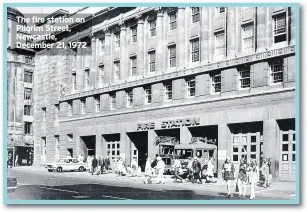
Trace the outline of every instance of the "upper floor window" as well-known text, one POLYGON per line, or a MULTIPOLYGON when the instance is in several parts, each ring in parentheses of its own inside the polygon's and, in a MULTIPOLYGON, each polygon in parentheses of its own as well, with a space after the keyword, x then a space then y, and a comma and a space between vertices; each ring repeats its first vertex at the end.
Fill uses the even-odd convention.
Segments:
POLYGON ((120 33, 116 33, 114 34, 115 38, 115 48, 119 48, 120 46, 120 33))
POLYGON ((278 43, 281 42, 286 41, 286 13, 282 13, 284 14, 281 14, 274 16, 274 43, 278 43))
POLYGON ((156 56, 155 51, 152 51, 148 53, 149 55, 149 68, 150 72, 155 72, 155 66, 156 56))
POLYGON ((104 65, 100 65, 99 68, 99 83, 103 84, 104 82, 104 65))
POLYGON ((220 71, 218 72, 213 73, 211 74, 211 78, 212 90, 211 88, 212 93, 217 93, 221 92, 221 73, 220 71))
POLYGON ((156 19, 151 20, 149 21, 150 29, 150 36, 155 36, 156 34, 156 19))
POLYGON ((131 76, 136 76, 137 74, 137 60, 136 56, 134 56, 130 58, 131 70, 131 76))
POLYGON ((254 47, 254 24, 252 23, 247 24, 242 26, 243 43, 243 50, 253 49, 254 47))
POLYGON ((94 97, 95 101, 95 111, 98 112, 100 111, 100 96, 98 95, 94 97))
POLYGON ((137 40, 137 27, 135 26, 133 27, 131 27, 131 32, 132 42, 136 42, 137 40))
POLYGON ((187 91, 187 95, 188 97, 192 97, 195 96, 195 77, 191 78, 190 78, 186 80, 187 91))
POLYGON ((60 105, 59 104, 55 104, 55 112, 56 116, 59 116, 60 110, 60 105))
POLYGON ((30 122, 24 122, 24 134, 28 135, 32 134, 32 123, 30 122))
POLYGON ((86 99, 81 99, 81 114, 85 114, 86 112, 86 99))
POLYGON ((77 49, 73 49, 73 61, 75 62, 77 59, 77 49))
POLYGON ((24 73, 24 82, 31 83, 32 83, 33 79, 33 72, 29 70, 25 70, 24 73))
POLYGON ((192 22, 196 22, 200 20, 200 8, 198 7, 192 7, 192 22))
POLYGON ((42 110, 42 118, 43 122, 46 122, 46 107, 43 107, 42 110))
POLYGON ((33 58, 35 57, 31 56, 25 56, 25 63, 32 64, 34 63, 34 59, 33 58))
POLYGON ((283 74, 284 68, 283 59, 275 59, 275 60, 270 62, 269 64, 270 72, 271 83, 278 83, 283 82, 283 74))
POLYGON ((31 105, 24 105, 24 115, 31 116, 31 105))
POLYGON ((250 87, 250 68, 249 66, 247 67, 248 66, 239 68, 239 85, 241 89, 248 88, 250 87))
POLYGON ((85 80, 85 87, 89 87, 90 83, 90 78, 89 74, 90 70, 88 69, 87 68, 84 72, 85 80))
POLYGON ((169 16, 170 30, 176 29, 177 25, 177 21, 176 23, 177 19, 177 13, 173 12, 174 13, 170 13, 169 16))
POLYGON ((224 32, 220 33, 219 33, 215 35, 215 55, 218 56, 225 56, 226 49, 225 40, 225 36, 224 32))
POLYGON ((99 42, 100 46, 100 53, 102 54, 103 53, 105 49, 104 50, 105 46, 105 38, 103 37, 99 39, 100 43, 99 42))
POLYGON ((114 77, 115 81, 118 80, 120 80, 121 76, 120 71, 120 61, 115 61, 114 64, 114 77))
POLYGON ((30 88, 25 88, 24 91, 24 99, 27 100, 31 100, 32 96, 32 89, 30 88))
POLYGON ((176 45, 171 45, 173 46, 169 46, 169 61, 170 67, 175 67, 176 65, 176 45))
POLYGON ((112 110, 116 108, 116 93, 112 93, 108 96, 110 96, 110 109, 112 110))
POLYGON ((167 82, 165 83, 164 84, 164 92, 165 100, 167 101, 172 100, 172 82, 167 82))
POLYGON ((69 101, 68 104, 68 115, 71 116, 73 115, 72 102, 73 101, 69 101))
POLYGON ((76 90, 76 73, 72 73, 72 86, 73 90, 76 90))
POLYGON ((131 89, 126 91, 127 99, 127 107, 132 107, 133 105, 133 90, 131 89))
POLYGON ((150 104, 152 101, 152 91, 151 86, 146 86, 148 87, 144 87, 145 95, 145 104, 150 104))
POLYGON ((55 135, 56 146, 55 144, 56 148, 56 156, 58 159, 60 152, 60 142, 59 135, 55 135))
POLYGON ((192 40, 191 43, 191 50, 192 62, 196 62, 199 61, 199 38, 192 40))

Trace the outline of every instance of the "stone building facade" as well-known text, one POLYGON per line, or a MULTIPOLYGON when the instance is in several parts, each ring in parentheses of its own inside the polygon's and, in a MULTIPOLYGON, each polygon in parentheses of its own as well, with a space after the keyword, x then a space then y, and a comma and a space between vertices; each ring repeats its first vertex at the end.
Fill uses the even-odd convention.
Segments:
POLYGON ((259 163, 262 158, 272 158, 273 176, 275 180, 294 180, 295 167, 295 10, 290 7, 260 7, 240 8, 236 7, 164 8, 144 7, 140 8, 107 8, 95 14, 86 22, 74 27, 71 34, 60 35, 65 42, 78 41, 87 42, 87 48, 38 50, 35 70, 37 74, 35 88, 35 161, 45 163, 70 154, 75 157, 79 155, 109 156, 114 166, 119 157, 124 157, 127 165, 135 156, 141 166, 147 156, 154 157, 159 151, 159 145, 155 145, 158 137, 176 138, 177 143, 189 145, 194 137, 203 137, 216 141, 217 147, 216 155, 218 178, 226 156, 230 157, 237 166, 241 157, 257 159, 259 163))
POLYGON ((15 157, 18 153, 18 165, 28 165, 32 164, 33 158, 33 104, 33 90, 34 56, 35 52, 31 49, 26 49, 16 48, 15 42, 17 33, 22 33, 16 31, 17 20, 17 16, 24 16, 21 12, 14 8, 8 8, 7 11, 7 55, 7 115, 8 153, 12 154, 15 161, 15 157))

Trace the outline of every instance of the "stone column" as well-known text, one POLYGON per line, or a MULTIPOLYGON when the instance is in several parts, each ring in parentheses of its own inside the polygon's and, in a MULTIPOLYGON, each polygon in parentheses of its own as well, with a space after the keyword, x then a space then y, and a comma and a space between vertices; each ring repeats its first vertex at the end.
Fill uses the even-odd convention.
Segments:
POLYGON ((154 145, 157 135, 155 131, 156 130, 149 130, 148 133, 148 156, 151 158, 155 158, 155 155, 159 153, 159 146, 154 145))
POLYGON ((207 7, 201 7, 201 24, 200 45, 201 55, 200 53, 201 60, 201 64, 203 65, 208 62, 209 58, 209 8, 207 7))
POLYGON ((266 38, 267 36, 267 17, 266 19, 267 13, 267 8, 265 7, 258 7, 256 8, 257 12, 257 17, 256 34, 256 51, 259 52, 264 51, 267 44, 266 38))
POLYGON ((96 37, 92 36, 91 41, 91 45, 92 57, 90 61, 91 61, 90 78, 90 88, 94 88, 98 87, 99 79, 98 77, 97 79, 97 67, 96 63, 97 59, 96 44, 96 37))
POLYGON ((289 9, 290 14, 289 18, 290 30, 290 45, 295 45, 295 26, 296 28, 295 23, 295 7, 290 7, 290 11, 289 9))
POLYGON ((122 21, 119 23, 120 27, 120 71, 121 75, 120 77, 120 81, 126 80, 128 75, 127 68, 127 61, 128 59, 126 57, 127 54, 126 49, 127 51, 126 44, 127 44, 126 39, 126 27, 123 21, 122 21))
POLYGON ((273 12, 273 7, 268 7, 266 8, 267 14, 266 12, 267 18, 267 25, 266 23, 267 31, 267 36, 266 34, 267 41, 267 45, 268 47, 272 47, 273 41, 273 20, 272 16, 273 12))
POLYGON ((131 142, 129 137, 126 132, 121 132, 120 135, 120 154, 125 154, 125 160, 126 166, 129 165, 130 165, 131 159, 131 147, 130 142, 131 142))
POLYGON ((137 30, 137 76, 145 76, 144 61, 144 22, 143 17, 137 17, 138 21, 137 30))
POLYGON ((180 7, 178 8, 177 23, 177 41, 176 45, 178 58, 177 59, 177 70, 179 70, 185 67, 185 51, 186 53, 185 44, 185 7, 180 7))
POLYGON ((218 125, 218 152, 220 152, 226 151, 226 153, 225 158, 219 158, 219 153, 218 154, 218 159, 217 157, 218 163, 218 167, 217 172, 218 178, 220 178, 222 177, 221 172, 223 164, 226 158, 227 157, 231 157, 232 160, 231 153, 231 140, 230 142, 231 137, 229 128, 226 123, 225 125, 224 123, 218 125))
POLYGON ((108 29, 104 29, 105 35, 105 45, 104 62, 104 83, 106 84, 110 84, 112 79, 112 69, 111 52, 111 35, 108 29))
POLYGON ((76 89, 79 93, 82 89, 82 78, 83 74, 82 71, 83 73, 82 67, 83 69, 82 64, 82 50, 81 48, 77 48, 77 53, 76 70, 76 89))
POLYGON ((266 158, 272 158, 272 165, 271 170, 272 168, 272 175, 274 179, 278 178, 279 170, 278 164, 277 166, 275 165, 279 163, 280 145, 277 134, 278 133, 278 129, 276 120, 270 119, 272 120, 264 120, 263 123, 263 157, 266 158))
POLYGON ((164 52, 163 39, 163 13, 160 7, 158 10, 157 8, 157 12, 156 31, 156 68, 157 72, 162 72, 163 70, 163 65, 164 61, 163 54, 164 56, 163 50, 164 52))
POLYGON ((227 10, 227 48, 227 57, 230 58, 234 58, 236 51, 236 8, 234 7, 228 7, 227 10))
POLYGON ((214 33, 214 24, 215 16, 214 12, 215 8, 211 7, 209 7, 209 24, 208 22, 209 28, 209 34, 208 32, 209 36, 209 62, 212 62, 214 59, 214 47, 215 37, 213 31, 214 33))

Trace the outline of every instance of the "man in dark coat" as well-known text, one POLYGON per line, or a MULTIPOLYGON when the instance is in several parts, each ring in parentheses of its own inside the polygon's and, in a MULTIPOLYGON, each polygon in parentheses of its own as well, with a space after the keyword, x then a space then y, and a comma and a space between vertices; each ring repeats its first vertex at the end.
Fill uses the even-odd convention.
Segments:
POLYGON ((201 169, 201 165, 199 161, 198 162, 198 157, 194 157, 194 162, 193 160, 192 166, 194 178, 192 182, 193 183, 197 182, 197 180, 198 178, 200 185, 202 182, 200 175, 201 169))
POLYGON ((93 174, 94 173, 95 173, 97 169, 98 161, 95 156, 93 156, 92 165, 92 176, 93 174))

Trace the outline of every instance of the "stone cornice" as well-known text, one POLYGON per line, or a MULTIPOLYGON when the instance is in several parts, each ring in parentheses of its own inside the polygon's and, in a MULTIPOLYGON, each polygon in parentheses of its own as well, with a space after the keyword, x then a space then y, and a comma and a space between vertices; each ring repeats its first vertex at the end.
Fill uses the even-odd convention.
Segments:
POLYGON ((115 85, 111 85, 107 87, 102 88, 98 88, 89 91, 66 95, 61 97, 60 101, 66 101, 83 97, 91 96, 93 95, 107 93, 119 90, 123 90, 128 88, 135 87, 143 86, 143 85, 156 83, 162 81, 173 79, 186 77, 186 76, 204 73, 215 70, 220 69, 226 69, 244 64, 270 59, 275 57, 288 55, 291 54, 295 54, 295 45, 282 48, 270 50, 245 56, 213 63, 208 64, 192 68, 179 70, 174 72, 167 73, 137 80, 115 85))

